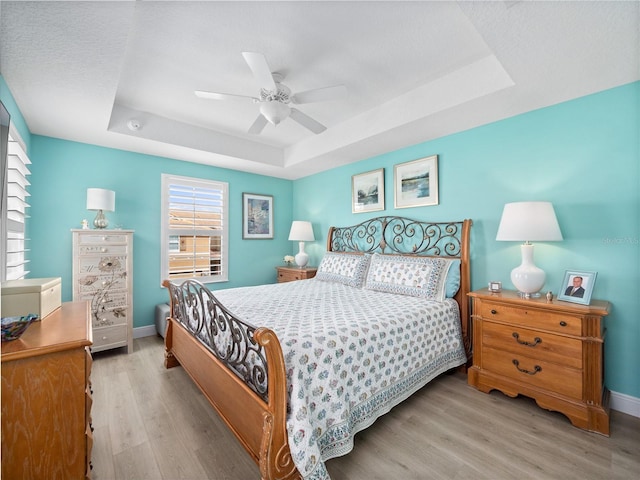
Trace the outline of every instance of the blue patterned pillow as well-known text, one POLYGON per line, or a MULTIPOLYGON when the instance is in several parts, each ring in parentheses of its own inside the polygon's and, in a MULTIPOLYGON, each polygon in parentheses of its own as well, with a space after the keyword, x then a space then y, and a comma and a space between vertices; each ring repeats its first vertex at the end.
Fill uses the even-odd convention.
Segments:
POLYGON ((362 287, 365 279, 371 255, 330 252, 326 252, 318 268, 315 278, 322 281, 326 281, 335 282, 358 288, 362 287))
POLYGON ((365 283, 365 288, 378 291, 420 297, 436 301, 443 301, 445 297, 445 283, 449 267, 452 260, 448 259, 431 257, 383 255, 373 254, 365 283))

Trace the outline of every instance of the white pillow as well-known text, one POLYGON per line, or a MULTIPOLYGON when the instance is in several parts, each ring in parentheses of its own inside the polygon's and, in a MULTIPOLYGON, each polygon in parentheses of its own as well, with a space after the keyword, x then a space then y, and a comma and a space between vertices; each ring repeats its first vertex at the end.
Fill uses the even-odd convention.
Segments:
POLYGON ((371 260, 366 279, 365 288, 378 291, 420 297, 436 301, 443 301, 445 297, 445 283, 450 264, 453 260, 443 258, 412 256, 386 255, 374 254, 371 260))
POLYGON ((319 266, 315 277, 317 280, 341 283, 347 285, 358 288, 362 288, 369 264, 370 255, 332 252, 326 252, 319 266))

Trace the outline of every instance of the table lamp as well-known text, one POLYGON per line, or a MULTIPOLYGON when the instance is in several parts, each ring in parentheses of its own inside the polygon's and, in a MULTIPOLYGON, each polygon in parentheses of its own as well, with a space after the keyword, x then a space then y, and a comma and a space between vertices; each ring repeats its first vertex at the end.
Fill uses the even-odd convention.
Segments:
POLYGON ((301 268, 305 267, 308 263, 309 257, 304 250, 304 241, 315 241, 311 222, 303 221, 293 221, 288 239, 291 241, 299 241, 299 252, 295 256, 295 263, 301 268))
POLYGON ((522 264, 511 271, 511 281, 522 297, 527 298, 538 295, 545 282, 545 272, 534 264, 533 257, 533 246, 530 241, 559 241, 563 239, 553 207, 550 202, 515 202, 505 204, 496 238, 497 241, 525 241, 521 246, 522 264))
POLYGON ((115 211, 115 192, 113 191, 99 188, 87 188, 87 201, 86 208, 89 210, 98 211, 98 212, 93 222, 95 228, 100 229, 105 229, 108 225, 108 221, 103 212, 106 211, 115 211))

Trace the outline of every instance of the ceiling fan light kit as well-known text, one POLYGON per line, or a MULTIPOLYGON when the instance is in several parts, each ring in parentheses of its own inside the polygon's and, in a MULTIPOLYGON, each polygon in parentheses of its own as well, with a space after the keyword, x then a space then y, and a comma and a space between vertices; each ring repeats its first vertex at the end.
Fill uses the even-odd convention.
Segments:
POLYGON ((251 52, 241 53, 261 88, 259 98, 247 96, 195 90, 195 95, 201 98, 218 100, 237 99, 248 99, 260 104, 260 113, 247 132, 253 134, 260 134, 268 122, 276 126, 284 120, 289 117, 312 132, 318 134, 326 130, 325 126, 298 110, 289 106, 290 102, 301 104, 333 100, 344 98, 347 93, 346 86, 340 85, 320 88, 299 93, 291 96, 291 91, 287 86, 282 84, 283 76, 279 73, 271 71, 263 54, 251 52))
POLYGON ((290 107, 286 104, 280 102, 276 100, 272 100, 267 102, 262 102, 260 106, 260 112, 267 120, 269 122, 274 125, 278 125, 281 121, 285 119, 290 115, 291 111, 290 107))

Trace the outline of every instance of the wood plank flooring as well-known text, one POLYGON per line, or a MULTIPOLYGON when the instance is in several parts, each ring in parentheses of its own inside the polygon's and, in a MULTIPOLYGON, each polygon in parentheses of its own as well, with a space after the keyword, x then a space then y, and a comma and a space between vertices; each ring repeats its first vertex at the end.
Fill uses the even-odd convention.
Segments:
MULTIPOLYGON (((346 456, 329 460, 326 465, 333 480, 408 479, 537 479, 611 479, 622 480, 640 478, 640 419, 612 411, 611 438, 578 430, 561 414, 540 409, 532 400, 521 397, 513 399, 498 392, 484 394, 468 386, 462 374, 442 376, 382 417, 370 428, 356 435, 354 450, 346 456)), ((161 337, 147 337, 134 340, 134 352, 128 355, 120 351, 94 353, 92 377, 94 397, 92 413, 94 430, 92 479, 172 480, 185 479, 245 480, 260 479, 259 470, 180 366, 166 371, 163 366, 163 343, 161 337)))

